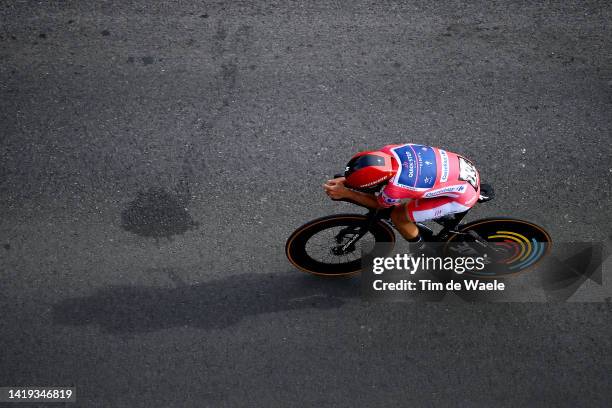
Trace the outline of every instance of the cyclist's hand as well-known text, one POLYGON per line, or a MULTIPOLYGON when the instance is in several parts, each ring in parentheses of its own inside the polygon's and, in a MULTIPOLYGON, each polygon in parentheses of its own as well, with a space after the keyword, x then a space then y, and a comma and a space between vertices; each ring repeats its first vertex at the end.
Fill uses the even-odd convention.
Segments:
POLYGON ((344 185, 345 177, 338 177, 340 178, 335 178, 327 181, 323 186, 326 193, 329 197, 336 200, 346 198, 349 191, 344 185))

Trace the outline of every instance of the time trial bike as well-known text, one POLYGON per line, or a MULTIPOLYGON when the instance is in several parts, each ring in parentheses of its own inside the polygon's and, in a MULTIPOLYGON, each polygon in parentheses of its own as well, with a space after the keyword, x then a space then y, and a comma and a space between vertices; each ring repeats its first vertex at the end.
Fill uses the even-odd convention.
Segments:
MULTIPOLYGON (((294 231, 286 241, 285 252, 288 259, 299 270, 312 274, 333 277, 354 275, 362 270, 362 251, 373 251, 377 244, 381 244, 387 254, 392 251, 396 241, 396 237, 390 215, 392 209, 368 209, 367 214, 356 214, 346 213, 330 215, 309 221, 294 231)), ((438 232, 421 222, 416 223, 425 242, 434 244, 435 248, 441 248, 441 256, 455 256, 462 253, 486 255, 492 265, 482 271, 467 273, 474 277, 499 277, 517 273, 533 266, 549 253, 552 243, 550 235, 540 226, 529 221, 503 217, 488 218, 462 223, 469 211, 445 216, 431 221, 442 227, 438 232)), ((495 194, 491 185, 481 184, 481 191, 478 203, 484 203, 493 199, 495 194)), ((338 200, 358 204, 349 200, 338 200)))

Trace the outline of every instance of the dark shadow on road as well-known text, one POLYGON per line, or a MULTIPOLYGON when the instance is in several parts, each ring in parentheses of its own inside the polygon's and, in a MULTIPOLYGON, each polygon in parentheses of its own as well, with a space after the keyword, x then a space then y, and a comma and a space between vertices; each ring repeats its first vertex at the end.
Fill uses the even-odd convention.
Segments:
POLYGON ((52 307, 54 324, 78 326, 94 324, 111 333, 145 332, 181 326, 187 326, 205 329, 216 329, 230 326, 250 316, 267 313, 310 308, 329 309, 338 308, 344 304, 346 299, 360 296, 359 279, 328 280, 316 278, 308 275, 292 272, 285 274, 241 274, 196 285, 173 288, 161 288, 137 286, 122 286, 105 288, 88 297, 68 299, 52 307))

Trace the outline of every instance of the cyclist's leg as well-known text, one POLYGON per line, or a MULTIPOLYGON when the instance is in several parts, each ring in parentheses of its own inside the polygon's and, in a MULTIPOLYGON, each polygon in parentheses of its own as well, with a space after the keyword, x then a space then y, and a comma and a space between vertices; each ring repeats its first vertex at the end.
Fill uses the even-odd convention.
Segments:
POLYGON ((391 218, 396 228, 405 239, 413 242, 419 240, 419 230, 414 222, 423 222, 442 217, 449 214, 460 213, 468 210, 477 202, 478 196, 478 191, 470 188, 456 197, 443 196, 434 198, 412 200, 394 208, 391 214, 391 218))
POLYGON ((468 210, 472 207, 462 200, 460 201, 452 197, 436 197, 438 198, 421 199, 412 201, 407 204, 406 211, 407 217, 413 222, 423 222, 442 217, 449 214, 460 213, 468 210))
POLYGON ((405 203, 395 207, 391 213, 391 218, 393 223, 395 227, 406 240, 412 241, 418 238, 419 232, 418 227, 413 223, 409 217, 408 212, 406 208, 409 203, 405 203))

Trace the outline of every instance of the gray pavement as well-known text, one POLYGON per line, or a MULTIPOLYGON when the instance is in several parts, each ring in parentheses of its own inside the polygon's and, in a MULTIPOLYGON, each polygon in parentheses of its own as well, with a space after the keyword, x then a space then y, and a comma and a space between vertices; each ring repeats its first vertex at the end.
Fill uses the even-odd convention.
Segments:
POLYGON ((304 275, 290 267, 283 254, 284 240, 302 222, 326 214, 357 209, 328 201, 319 186, 357 150, 410 141, 444 147, 473 158, 484 178, 496 187, 497 199, 474 210, 470 217, 509 215, 532 220, 548 228, 555 240, 600 241, 611 237, 612 9, 608 2, 339 2, 223 2, 17 1, 0 3, 0 345, 0 385, 76 385, 81 407, 396 406, 609 406, 611 396, 612 306, 608 303, 467 303, 457 299, 441 303, 370 303, 360 300, 358 279, 330 283, 304 275))

